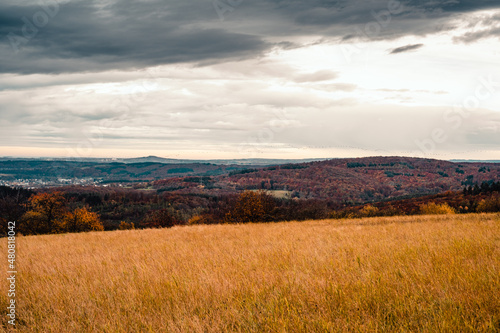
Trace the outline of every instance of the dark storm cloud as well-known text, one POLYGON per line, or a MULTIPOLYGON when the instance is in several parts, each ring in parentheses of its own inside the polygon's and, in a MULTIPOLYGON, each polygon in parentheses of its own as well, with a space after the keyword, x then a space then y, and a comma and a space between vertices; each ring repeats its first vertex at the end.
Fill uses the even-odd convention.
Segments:
POLYGON ((140 68, 169 63, 215 61, 222 59, 241 59, 258 54, 269 46, 260 37, 250 34, 233 32, 218 25, 213 27, 199 24, 208 17, 213 19, 216 15, 210 3, 191 8, 185 5, 170 6, 157 2, 138 3, 125 1, 100 7, 96 1, 90 2, 77 1, 59 5, 59 10, 53 17, 49 17, 48 23, 42 27, 36 27, 34 14, 42 12, 40 6, 14 6, 1 8, 0 35, 4 36, 3 43, 0 47, 1 62, 0 71, 26 74, 33 73, 53 73, 140 68))
POLYGON ((420 35, 453 28, 452 26, 446 24, 446 19, 458 14, 489 8, 500 8, 500 2, 496 0, 374 0, 367 1, 363 0, 326 0, 298 1, 274 1, 276 15, 284 14, 292 19, 296 26, 301 27, 301 31, 319 31, 328 36, 341 36, 344 41, 356 38, 367 39, 389 39, 411 34, 420 35), (374 29, 370 24, 380 24, 381 29, 375 33, 366 33, 365 28, 374 29), (439 21, 439 25, 435 24, 439 21))
POLYGON ((408 45, 396 48, 390 51, 390 54, 396 54, 410 51, 418 49, 424 46, 422 45, 424 44, 414 44, 412 45, 408 45))
MULTIPOLYGON (((39 4, 22 4, 9 0, 0 4, 0 34, 3 42, 0 46, 0 73, 50 73, 100 71, 108 69, 131 69, 173 63, 209 64, 222 61, 253 58, 274 47, 286 48, 294 44, 290 41, 293 37, 311 34, 346 40, 355 38, 388 39, 410 34, 421 35, 453 27, 446 24, 446 19, 456 14, 481 9, 500 6, 498 0, 410 0, 399 3, 394 0, 314 0, 310 1, 294 0, 267 0, 245 1, 222 14, 225 21, 221 22, 212 1, 204 0, 179 1, 167 0, 131 1, 71 1, 57 5, 49 0, 41 1, 47 5, 44 11, 39 4), (371 36, 355 33, 376 21, 382 28, 371 36), (438 26, 431 23, 444 19, 438 26), (267 41, 273 37, 273 44, 267 41)), ((471 40, 475 36, 465 36, 471 40)))
POLYGON ((498 8, 500 4, 497 0, 443 0, 439 1, 429 0, 414 0, 409 2, 412 3, 419 4, 425 6, 428 4, 430 4, 435 7, 441 8, 445 11, 450 12, 465 12, 493 8, 498 8))

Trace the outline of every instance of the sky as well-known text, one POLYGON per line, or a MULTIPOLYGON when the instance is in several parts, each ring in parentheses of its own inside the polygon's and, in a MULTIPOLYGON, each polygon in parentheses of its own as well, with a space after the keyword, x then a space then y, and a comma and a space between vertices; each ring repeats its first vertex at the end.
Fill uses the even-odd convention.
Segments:
POLYGON ((98 1, 62 0, 22 1, 4 0, 0 4, 0 156, 33 157, 135 157, 153 155, 171 158, 199 159, 230 158, 323 158, 397 155, 444 159, 500 159, 500 2, 496 0, 193 0, 98 1))

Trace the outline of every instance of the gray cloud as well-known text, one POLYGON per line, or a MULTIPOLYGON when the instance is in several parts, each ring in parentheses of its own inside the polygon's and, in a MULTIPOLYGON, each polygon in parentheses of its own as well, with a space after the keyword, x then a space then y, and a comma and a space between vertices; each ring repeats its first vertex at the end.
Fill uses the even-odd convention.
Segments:
MULTIPOLYGON (((360 0, 259 0, 252 2, 244 2, 233 11, 225 13, 225 21, 221 23, 210 1, 194 0, 183 2, 171 0, 125 1, 86 1, 76 0, 50 7, 47 14, 36 3, 7 1, 0 5, 0 33, 3 42, 0 46, 0 73, 35 73, 96 72, 111 69, 134 69, 173 63, 190 63, 200 65, 259 57, 264 52, 276 47, 283 48, 298 47, 293 41, 295 36, 320 35, 327 39, 390 39, 406 35, 421 35, 454 28, 447 20, 457 14, 487 8, 500 7, 497 0, 443 0, 439 1, 413 0, 402 1, 402 7, 390 14, 387 0, 375 0, 368 2, 360 0), (15 53, 11 45, 17 45, 19 52, 15 53)), ((468 41, 483 36, 463 36, 468 41)))
POLYGON ((493 15, 484 15, 478 18, 473 18, 468 26, 476 29, 472 32, 468 32, 460 36, 455 37, 454 40, 457 42, 469 43, 477 41, 484 38, 493 37, 500 38, 500 15, 497 14, 493 15))
POLYGON ((495 37, 500 38, 500 27, 496 27, 494 28, 476 32, 470 32, 458 37, 454 38, 455 41, 467 43, 478 41, 478 40, 490 37, 495 37))
POLYGON ((390 54, 395 54, 402 53, 418 49, 424 46, 423 44, 415 44, 411 45, 408 45, 396 48, 390 51, 390 54))
POLYGON ((195 62, 241 59, 254 56, 270 46, 259 37, 251 34, 233 32, 220 26, 212 26, 200 24, 208 17, 213 18, 212 7, 198 1, 198 7, 175 4, 167 5, 153 1, 139 4, 131 1, 125 1, 101 7, 97 1, 77 1, 59 5, 58 13, 50 18, 45 26, 36 28, 36 13, 43 13, 39 6, 12 6, 0 8, 3 16, 0 22, 0 35, 6 36, 0 51, 3 60, 0 66, 0 72, 23 73, 21 74, 99 71, 110 69, 133 69, 169 63, 195 62), (205 12, 205 19, 199 12, 205 12), (18 47, 18 53, 13 52, 18 47))

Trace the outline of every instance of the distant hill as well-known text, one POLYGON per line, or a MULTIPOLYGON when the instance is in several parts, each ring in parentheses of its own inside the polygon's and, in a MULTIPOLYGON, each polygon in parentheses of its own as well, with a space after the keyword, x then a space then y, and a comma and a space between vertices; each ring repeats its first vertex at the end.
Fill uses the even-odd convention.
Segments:
POLYGON ((118 181, 125 182, 148 181, 170 177, 176 177, 184 175, 196 176, 194 175, 211 176, 225 174, 235 170, 241 170, 246 168, 246 166, 233 165, 217 165, 209 163, 178 163, 140 162, 133 163, 113 162, 103 162, 48 160, 8 160, 6 161, 0 161, 0 180, 7 181, 17 179, 40 179, 48 181, 60 179, 73 179, 92 178, 100 181, 109 182, 118 181))
POLYGON ((61 160, 22 159, 0 160, 0 182, 15 184, 17 179, 52 180, 52 183, 39 182, 40 186, 72 185, 85 184, 74 179, 94 179, 98 184, 115 183, 143 182, 134 187, 180 194, 192 194, 215 195, 237 193, 246 190, 267 190, 282 198, 327 199, 335 202, 354 203, 375 202, 390 199, 424 195, 460 190, 465 186, 469 186, 486 181, 500 181, 500 163, 484 162, 454 162, 430 159, 402 157, 378 157, 337 159, 314 161, 298 160, 302 163, 285 163, 292 160, 254 159, 240 160, 197 161, 166 159, 154 156, 133 159, 99 161, 95 159, 69 161, 61 160))
POLYGON ((5 157, 0 157, 0 162, 5 162, 9 161, 14 162, 67 162, 90 163, 124 163, 128 164, 141 163, 181 164, 204 164, 208 163, 216 165, 234 165, 257 166, 265 166, 286 164, 293 163, 300 163, 327 160, 324 158, 300 159, 261 159, 257 158, 253 159, 218 159, 202 160, 180 159, 165 158, 156 156, 146 156, 148 157, 128 158, 83 158, 79 157, 57 158, 27 158, 5 157))
POLYGON ((473 160, 457 159, 453 159, 449 161, 458 163, 462 162, 469 163, 500 163, 500 160, 473 160))
POLYGON ((129 163, 135 163, 150 162, 172 164, 183 164, 204 163, 208 163, 218 165, 241 165, 264 166, 277 165, 295 163, 300 163, 325 160, 327 159, 256 159, 221 159, 199 160, 177 159, 164 158, 155 156, 149 156, 147 157, 133 158, 121 159, 117 159, 116 162, 129 163))
POLYGON ((294 162, 303 162, 312 160, 249 159, 221 160, 183 160, 169 159, 153 156, 137 158, 123 159, 76 158, 72 159, 0 159, 0 181, 8 182, 20 179, 34 179, 44 181, 53 182, 59 179, 65 179, 65 185, 73 179, 85 179, 90 178, 102 182, 138 182, 182 176, 212 176, 221 175, 250 168, 260 168, 271 165, 288 164, 294 162))
POLYGON ((370 157, 368 158, 341 159, 295 164, 289 164, 256 169, 236 170, 227 175, 223 175, 193 182, 193 179, 177 178, 155 182, 153 186, 158 189, 170 189, 182 193, 192 192, 213 193, 263 189, 273 191, 288 191, 291 197, 326 199, 338 202, 360 203, 381 201, 388 199, 439 193, 459 190, 466 186, 491 180, 500 181, 500 163, 456 163, 440 160, 400 157, 370 157), (200 182, 205 186, 199 189, 200 182))

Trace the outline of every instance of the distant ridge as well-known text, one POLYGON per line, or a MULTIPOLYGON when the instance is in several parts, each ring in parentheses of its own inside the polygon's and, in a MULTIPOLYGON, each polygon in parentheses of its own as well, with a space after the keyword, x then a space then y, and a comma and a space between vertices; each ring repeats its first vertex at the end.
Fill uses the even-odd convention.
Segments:
MULTIPOLYGON (((208 163, 218 165, 242 165, 265 166, 289 164, 303 163, 341 159, 363 159, 378 158, 381 156, 342 158, 316 158, 294 159, 280 159, 258 158, 236 159, 180 159, 168 158, 151 155, 150 156, 131 158, 105 158, 83 157, 24 157, 0 156, 0 161, 5 161, 9 160, 16 161, 22 160, 27 161, 67 161, 80 162, 103 163, 125 163, 129 164, 136 163, 151 163, 174 164, 208 163)), ((452 159, 448 160, 441 160, 455 163, 500 163, 500 160, 461 159, 452 159)), ((401 156, 385 156, 389 158, 408 158, 401 156)), ((434 160, 434 158, 422 158, 425 159, 430 159, 434 160)))
POLYGON ((64 161, 79 162, 102 163, 124 163, 128 164, 139 163, 150 163, 173 164, 184 164, 207 163, 218 165, 237 165, 260 166, 280 165, 284 164, 303 163, 328 160, 327 158, 294 159, 266 159, 262 158, 248 159, 214 159, 202 160, 180 159, 166 158, 155 156, 145 156, 147 157, 129 158, 87 158, 83 157, 53 158, 32 158, 10 157, 0 157, 0 161, 5 161, 9 160, 13 161, 17 161, 21 160, 26 161, 64 161))
POLYGON ((447 161, 425 158, 401 157, 379 157, 335 159, 316 162, 261 168, 257 170, 248 170, 241 172, 234 172, 228 176, 219 176, 212 185, 216 188, 228 188, 232 186, 242 189, 286 190, 292 192, 296 197, 332 200, 336 202, 357 203, 375 202, 388 199, 439 193, 462 190, 466 186, 471 186, 484 182, 500 180, 500 163, 476 162, 472 163, 447 161))
POLYGON ((448 161, 458 163, 500 163, 500 160, 480 160, 462 159, 453 159, 448 161))
POLYGON ((131 159, 78 159, 70 160, 58 159, 48 160, 36 159, 26 160, 20 159, 0 160, 0 184, 25 184, 22 186, 48 186, 63 185, 125 183, 140 183, 133 187, 175 194, 191 194, 214 195, 236 193, 246 190, 260 190, 278 191, 293 198, 324 199, 335 202, 354 203, 375 202, 388 199, 440 193, 448 191, 455 191, 484 182, 500 180, 500 163, 474 162, 455 162, 425 158, 397 157, 373 157, 320 160, 241 159, 229 160, 180 160, 150 156, 131 159))
POLYGON ((204 163, 208 163, 218 165, 252 165, 254 166, 259 165, 263 166, 272 165, 277 165, 297 163, 303 163, 328 160, 327 158, 296 159, 267 159, 263 158, 245 159, 214 159, 202 160, 180 159, 165 158, 156 156, 147 156, 147 157, 116 159, 115 162, 130 163, 141 163, 148 162, 168 164, 183 164, 204 163))

